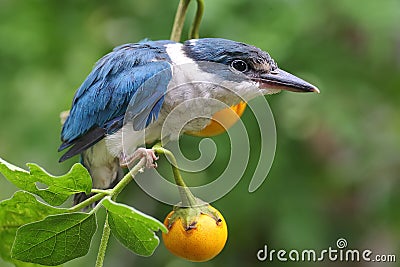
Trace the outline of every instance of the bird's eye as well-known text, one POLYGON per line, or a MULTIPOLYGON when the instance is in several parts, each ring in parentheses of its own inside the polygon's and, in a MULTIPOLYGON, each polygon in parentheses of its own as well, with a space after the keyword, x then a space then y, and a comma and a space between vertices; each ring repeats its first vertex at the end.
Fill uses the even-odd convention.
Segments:
POLYGON ((231 64, 232 68, 233 68, 238 71, 241 72, 245 72, 248 68, 248 67, 247 63, 242 60, 234 60, 231 64))

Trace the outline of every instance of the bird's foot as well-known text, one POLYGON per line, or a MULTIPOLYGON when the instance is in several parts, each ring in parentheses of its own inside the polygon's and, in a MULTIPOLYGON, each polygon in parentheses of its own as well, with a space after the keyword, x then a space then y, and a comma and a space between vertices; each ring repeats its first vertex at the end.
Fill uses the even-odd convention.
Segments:
POLYGON ((120 166, 123 167, 128 167, 132 165, 135 161, 140 159, 145 157, 146 161, 145 167, 149 168, 156 168, 158 164, 154 161, 158 160, 158 158, 155 153, 154 150, 150 149, 142 148, 138 148, 133 154, 128 156, 123 153, 121 155, 119 158, 120 166))

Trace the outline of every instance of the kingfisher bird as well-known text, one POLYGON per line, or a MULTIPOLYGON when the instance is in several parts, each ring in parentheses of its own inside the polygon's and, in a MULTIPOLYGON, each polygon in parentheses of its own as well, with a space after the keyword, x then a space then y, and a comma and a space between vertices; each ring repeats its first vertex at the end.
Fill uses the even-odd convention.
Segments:
MULTIPOLYGON (((182 43, 166 40, 152 41, 146 40, 136 43, 125 44, 117 47, 100 59, 75 93, 70 112, 63 125, 61 135, 62 143, 58 151, 70 148, 58 161, 63 161, 81 153, 81 162, 88 170, 92 178, 94 188, 103 189, 111 188, 123 175, 122 169, 141 157, 146 157, 146 167, 155 167, 157 158, 154 152, 145 145, 162 139, 162 133, 166 131, 167 141, 178 139, 181 134, 186 133, 202 136, 213 135, 222 131, 213 126, 213 116, 218 115, 223 121, 226 108, 214 102, 223 103, 240 116, 242 114, 247 101, 257 96, 277 93, 283 90, 298 92, 319 92, 317 87, 279 68, 268 53, 252 45, 220 38, 203 38, 188 40, 182 43), (180 133, 169 135, 173 130, 180 133), (168 118, 170 123, 164 126, 168 118)), ((75 203, 84 200, 83 195, 75 197, 75 203)), ((227 124, 234 124, 235 118, 227 124)))

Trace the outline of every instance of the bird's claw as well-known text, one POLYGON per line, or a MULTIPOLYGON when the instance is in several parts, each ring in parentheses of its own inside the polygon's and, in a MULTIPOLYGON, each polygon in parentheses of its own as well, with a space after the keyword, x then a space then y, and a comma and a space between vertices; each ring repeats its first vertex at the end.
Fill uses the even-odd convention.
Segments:
POLYGON ((122 154, 119 158, 121 168, 122 167, 128 167, 132 165, 135 161, 141 159, 141 158, 145 158, 145 164, 146 168, 156 168, 158 164, 154 161, 158 160, 158 158, 155 153, 154 150, 150 149, 142 148, 138 148, 133 154, 128 156, 124 154, 122 154))

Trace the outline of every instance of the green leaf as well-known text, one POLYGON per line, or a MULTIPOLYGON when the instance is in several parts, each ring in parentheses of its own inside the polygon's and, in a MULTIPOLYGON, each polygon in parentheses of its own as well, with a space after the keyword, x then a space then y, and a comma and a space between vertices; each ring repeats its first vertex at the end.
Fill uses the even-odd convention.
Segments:
MULTIPOLYGON (((13 263, 15 267, 42 267, 45 265, 43 265, 32 263, 24 262, 15 260, 11 263, 13 263)), ((63 265, 58 265, 61 266, 63 265)), ((1 260, 0 262, 1 264, 1 260)))
POLYGON ((109 224, 113 234, 121 243, 136 254, 144 256, 151 256, 159 243, 159 238, 155 235, 154 231, 162 230, 164 232, 168 231, 166 227, 159 221, 133 208, 126 205, 117 203, 106 197, 102 202, 103 206, 107 209, 109 216, 109 224))
POLYGON ((95 214, 85 213, 72 213, 68 214, 52 215, 41 221, 28 224, 23 226, 18 229, 13 247, 11 253, 13 258, 23 261, 36 263, 46 265, 58 265, 87 254, 90 246, 91 240, 97 228, 97 226, 95 214))
POLYGON ((10 181, 19 188, 35 194, 39 196, 49 204, 57 206, 65 202, 69 196, 81 192, 90 193, 92 185, 92 181, 86 168, 82 165, 78 163, 72 166, 71 170, 66 174, 58 177, 50 175, 39 166, 35 164, 29 163, 26 165, 30 168, 30 172, 22 169, 7 162, 0 158, 0 172, 10 181), (41 183, 48 187, 44 189, 39 189, 36 183, 41 183))
POLYGON ((17 230, 20 226, 43 219, 49 215, 57 214, 65 212, 65 209, 54 208, 38 201, 35 196, 27 192, 21 191, 17 191, 11 198, 0 202, 0 257, 7 261, 13 262, 17 266, 36 266, 34 265, 30 265, 11 259, 11 250, 17 230))

